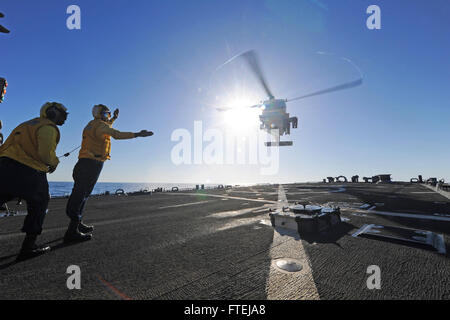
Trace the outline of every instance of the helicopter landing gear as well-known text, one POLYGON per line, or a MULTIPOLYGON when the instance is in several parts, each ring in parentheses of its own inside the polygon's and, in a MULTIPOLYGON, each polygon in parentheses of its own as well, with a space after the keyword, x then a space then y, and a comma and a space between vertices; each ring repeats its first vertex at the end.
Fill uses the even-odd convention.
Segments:
POLYGON ((285 132, 288 136, 290 133, 291 125, 292 127, 292 129, 296 129, 298 125, 298 121, 297 117, 293 117, 289 118, 286 118, 284 125, 285 131, 285 132))
POLYGON ((298 125, 298 118, 296 117, 291 117, 290 119, 289 117, 289 122, 292 126, 293 129, 296 129, 298 125))
POLYGON ((265 142, 265 146, 267 147, 278 146, 291 146, 293 145, 293 141, 274 141, 270 142, 265 142))

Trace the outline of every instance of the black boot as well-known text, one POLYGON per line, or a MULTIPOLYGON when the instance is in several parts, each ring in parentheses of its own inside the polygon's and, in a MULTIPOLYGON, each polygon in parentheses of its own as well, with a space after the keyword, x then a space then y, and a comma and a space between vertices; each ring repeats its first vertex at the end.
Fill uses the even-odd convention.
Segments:
POLYGON ((82 222, 80 220, 80 222, 78 226, 78 230, 82 233, 92 233, 94 231, 94 227, 92 226, 86 225, 82 222))
POLYGON ((38 247, 35 243, 37 236, 38 235, 35 235, 27 234, 23 242, 21 250, 19 254, 16 259, 18 261, 22 261, 28 259, 33 258, 46 253, 51 250, 49 246, 42 247, 38 247))
POLYGON ((81 242, 89 240, 93 239, 91 234, 87 234, 81 233, 78 229, 79 223, 81 223, 77 220, 71 220, 68 229, 65 234, 64 238, 64 242, 66 243, 81 242))

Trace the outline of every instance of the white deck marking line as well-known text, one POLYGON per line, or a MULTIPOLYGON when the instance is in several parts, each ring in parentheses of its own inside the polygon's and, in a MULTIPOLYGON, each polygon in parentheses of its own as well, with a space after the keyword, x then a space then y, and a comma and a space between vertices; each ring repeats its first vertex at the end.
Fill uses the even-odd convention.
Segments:
POLYGON ((225 224, 221 227, 216 229, 214 232, 218 232, 238 227, 240 227, 253 224, 257 224, 263 219, 267 216, 265 215, 259 215, 254 217, 248 218, 241 218, 237 217, 237 218, 232 220, 232 221, 225 224))
POLYGON ((206 216, 206 218, 222 218, 235 217, 241 215, 248 214, 246 213, 257 212, 255 213, 261 212, 261 210, 265 211, 269 210, 269 207, 263 206, 258 206, 260 207, 256 207, 241 209, 224 211, 220 212, 213 213, 206 216))
POLYGON ((350 208, 341 208, 341 210, 362 213, 370 213, 380 215, 393 216, 406 218, 419 219, 432 220, 441 221, 445 221, 450 222, 450 217, 443 216, 429 215, 418 214, 404 213, 395 212, 379 211, 373 210, 372 208, 368 210, 361 210, 350 208))
POLYGON ((197 202, 187 203, 175 205, 168 206, 158 207, 158 209, 162 209, 171 208, 187 206, 193 205, 202 204, 214 201, 215 200, 207 200, 205 201, 201 201, 197 202))
POLYGON ((271 203, 277 203, 277 201, 269 200, 265 200, 249 198, 238 197, 222 195, 210 194, 200 194, 202 195, 191 193, 166 193, 172 195, 177 195, 198 196, 217 197, 219 198, 232 199, 250 201, 256 202, 271 203))
MULTIPOLYGON (((302 263, 303 270, 297 273, 287 274, 281 273, 271 266, 268 279, 266 284, 267 300, 317 300, 320 298, 313 278, 311 266, 307 255, 305 251, 301 239, 293 237, 286 241, 284 237, 275 230, 272 245, 269 255, 272 260, 279 258, 290 258, 298 260, 302 263)), ((282 185, 280 183, 278 191, 278 196, 277 207, 281 209, 281 207, 289 205, 282 185)))
POLYGON ((436 192, 431 191, 422 191, 420 192, 409 192, 412 194, 432 194, 436 192))
POLYGON ((364 233, 372 227, 375 225, 373 224, 365 224, 353 234, 352 233, 352 237, 357 237, 361 234, 364 233))
POLYGON ((403 213, 391 212, 383 211, 367 210, 372 213, 380 215, 393 216, 409 218, 418 219, 424 219, 441 221, 445 221, 450 222, 450 218, 439 216, 429 215, 415 214, 403 213))
POLYGON ((267 195, 277 195, 277 192, 259 192, 243 191, 227 191, 225 192, 229 194, 231 193, 235 194, 237 193, 241 193, 257 195, 262 195, 260 194, 267 195))

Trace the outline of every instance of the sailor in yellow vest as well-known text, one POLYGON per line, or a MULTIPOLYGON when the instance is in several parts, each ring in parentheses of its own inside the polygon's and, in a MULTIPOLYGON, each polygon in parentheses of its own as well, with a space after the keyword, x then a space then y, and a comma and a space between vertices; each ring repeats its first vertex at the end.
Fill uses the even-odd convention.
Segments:
POLYGON ((49 201, 49 187, 46 174, 54 172, 59 162, 55 153, 56 147, 60 139, 60 133, 57 126, 63 125, 68 115, 67 110, 62 104, 54 102, 48 102, 40 109, 40 117, 28 121, 21 124, 13 130, 5 142, 0 148, 0 203, 5 203, 18 197, 26 201, 28 213, 24 221, 22 231, 27 233, 17 260, 22 260, 42 254, 48 251, 50 247, 38 247, 35 243, 37 237, 41 232, 49 201))
POLYGON ((153 132, 144 130, 137 133, 129 132, 122 132, 112 128, 113 122, 117 119, 119 111, 117 108, 114 112, 114 117, 111 119, 111 112, 107 106, 100 104, 94 106, 92 110, 93 120, 88 123, 83 132, 82 143, 81 149, 79 153, 79 159, 73 171, 74 186, 66 207, 66 213, 71 220, 67 231, 64 237, 64 242, 78 242, 92 239, 93 226, 85 225, 82 221, 83 212, 86 202, 94 187, 99 177, 105 161, 110 159, 111 143, 111 136, 115 139, 130 139, 138 137, 145 137, 153 135, 153 132))

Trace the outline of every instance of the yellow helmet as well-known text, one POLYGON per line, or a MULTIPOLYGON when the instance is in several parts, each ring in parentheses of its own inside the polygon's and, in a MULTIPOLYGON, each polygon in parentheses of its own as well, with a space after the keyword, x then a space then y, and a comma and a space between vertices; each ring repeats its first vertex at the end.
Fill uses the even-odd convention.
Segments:
POLYGON ((92 113, 93 117, 97 119, 102 117, 102 114, 106 113, 110 113, 110 110, 106 105, 100 104, 93 106, 92 113))
POLYGON ((67 114, 67 108, 63 105, 61 103, 53 102, 47 102, 41 107, 40 112, 40 117, 47 118, 48 118, 47 110, 52 107, 59 109, 61 111, 62 111, 67 114))

